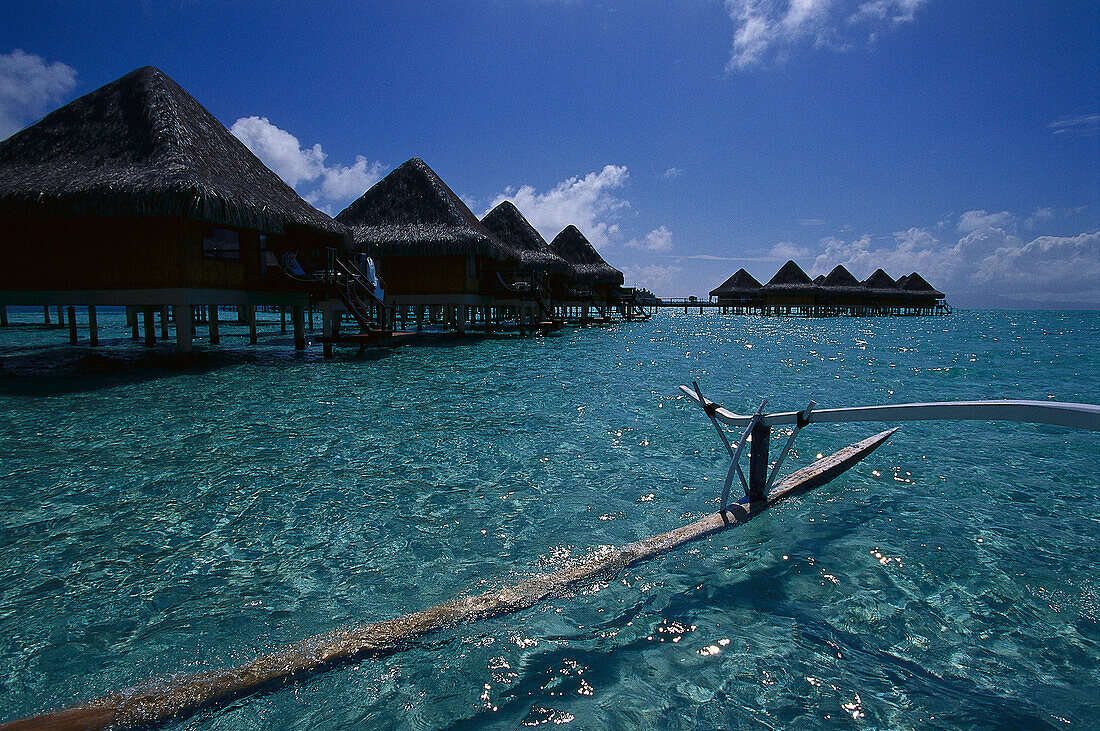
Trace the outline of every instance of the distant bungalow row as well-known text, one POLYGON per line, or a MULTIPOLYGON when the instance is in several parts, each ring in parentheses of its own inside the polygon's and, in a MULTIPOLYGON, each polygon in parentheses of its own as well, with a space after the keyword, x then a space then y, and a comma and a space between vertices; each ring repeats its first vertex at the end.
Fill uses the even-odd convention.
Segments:
POLYGON ((421 159, 411 158, 333 219, 304 201, 191 96, 160 70, 146 66, 74 101, 0 143, 0 241, 6 265, 0 268, 0 319, 6 320, 6 305, 60 305, 87 306, 93 344, 96 340, 95 305, 123 305, 130 308, 135 336, 143 313, 146 343, 155 342, 154 317, 171 307, 179 349, 190 350, 198 321, 208 323, 210 343, 218 342, 218 306, 236 306, 255 331, 255 307, 275 306, 292 312, 296 348, 305 348, 303 311, 310 306, 322 310, 326 355, 334 342, 385 342, 399 328, 535 330, 556 327, 569 318, 582 322, 648 317, 619 271, 607 264, 576 226, 568 226, 548 244, 512 204, 504 201, 480 220, 421 159), (340 332, 344 320, 352 322, 351 332, 340 332))
POLYGON ((828 274, 812 279, 793 261, 788 261, 764 286, 742 268, 710 293, 710 297, 724 312, 771 315, 818 316, 935 315, 949 314, 951 309, 944 299, 945 295, 934 288, 918 273, 914 272, 895 281, 880 268, 863 282, 858 281, 844 266, 837 266, 828 274))

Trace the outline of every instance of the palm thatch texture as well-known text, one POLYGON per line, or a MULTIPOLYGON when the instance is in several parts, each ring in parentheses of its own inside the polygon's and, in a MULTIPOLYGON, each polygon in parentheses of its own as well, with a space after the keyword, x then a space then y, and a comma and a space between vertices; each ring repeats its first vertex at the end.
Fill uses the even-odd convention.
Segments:
POLYGON ((885 273, 883 269, 879 268, 864 281, 863 285, 871 290, 888 290, 895 291, 897 288, 897 284, 889 275, 885 273))
POLYGON ((809 276, 792 260, 788 260, 764 287, 763 289, 769 291, 800 292, 815 292, 816 286, 809 276))
POLYGON ((818 285, 830 292, 847 294, 862 293, 866 292, 865 288, 843 265, 837 265, 818 285))
POLYGON ((712 297, 733 296, 742 296, 760 293, 762 285, 743 268, 741 268, 733 275, 718 287, 713 290, 708 294, 712 297))
POLYGON ((30 127, 0 142, 0 215, 36 216, 54 218, 135 216, 142 217, 179 217, 280 235, 289 225, 344 237, 346 231, 328 216, 312 207, 257 158, 210 113, 162 71, 146 65, 58 109, 30 127))
POLYGON ((935 289, 916 271, 904 277, 904 282, 899 280, 899 288, 903 291, 914 296, 943 298, 944 294, 935 289))
POLYGON ((583 234, 574 225, 569 225, 554 238, 550 245, 555 252, 571 265, 573 274, 577 281, 596 284, 623 285, 624 277, 622 272, 610 266, 599 254, 583 234))
POLYGON ((420 256, 479 255, 500 261, 507 261, 514 253, 489 232, 462 201, 422 159, 411 158, 373 186, 337 216, 335 220, 351 228, 354 247, 373 256, 420 256))
POLYGON ((539 233, 527 220, 511 201, 503 201, 489 212, 481 221, 482 225, 503 244, 511 250, 512 255, 522 270, 559 274, 568 274, 571 270, 570 265, 556 253, 539 233))

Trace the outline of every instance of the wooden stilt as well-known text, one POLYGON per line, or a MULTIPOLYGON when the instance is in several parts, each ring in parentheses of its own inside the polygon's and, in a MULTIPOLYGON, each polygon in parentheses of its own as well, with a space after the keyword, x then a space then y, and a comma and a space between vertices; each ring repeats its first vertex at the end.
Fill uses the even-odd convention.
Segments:
POLYGON ((332 344, 330 339, 333 335, 334 331, 334 316, 332 311, 326 306, 322 311, 323 358, 332 358, 333 353, 332 344))
POLYGON ((126 310, 128 323, 131 328, 132 334, 132 340, 136 342, 140 340, 139 325, 137 314, 137 308, 132 306, 127 306, 126 310))
POLYGON ((220 343, 219 322, 219 310, 217 305, 209 305, 208 323, 209 327, 209 341, 211 345, 217 345, 220 343))
POLYGON ((63 306, 59 304, 56 306, 58 325, 62 327, 65 325, 65 320, 63 306))
POLYGON ((0 305, 0 327, 6 327, 9 325, 8 320, 8 316, 7 309, 6 305, 0 305))
POLYGON ((69 329, 69 338, 71 344, 76 344, 78 340, 77 326, 75 314, 75 307, 70 305, 67 309, 69 329))
POLYGON ((314 309, 312 305, 308 306, 308 328, 310 332, 313 332, 315 328, 314 325, 314 309))
POLYGON ((90 304, 88 308, 89 334, 89 344, 94 347, 99 345, 98 334, 97 315, 96 306, 90 304))
POLYGON ((287 334, 287 325, 286 310, 285 306, 279 306, 279 307, 281 334, 287 334))
POLYGON ((257 330, 256 309, 256 305, 246 305, 246 318, 248 323, 250 344, 255 345, 258 341, 257 330))
POLYGON ((145 334, 145 346, 154 346, 156 343, 156 339, 154 315, 154 309, 147 305, 143 310, 145 334))
POLYGON ((191 306, 175 307, 175 317, 177 349, 179 353, 186 353, 191 352, 193 343, 193 312, 191 306))
POLYGON ((44 325, 51 325, 51 318, 48 304, 44 306, 43 305, 44 325))
POLYGON ((170 336, 169 325, 169 306, 164 306, 160 308, 160 316, 161 338, 166 341, 170 336))
POLYGON ((304 321, 304 307, 300 305, 293 306, 292 315, 294 335, 294 344, 296 350, 304 350, 306 346, 305 342, 304 321))

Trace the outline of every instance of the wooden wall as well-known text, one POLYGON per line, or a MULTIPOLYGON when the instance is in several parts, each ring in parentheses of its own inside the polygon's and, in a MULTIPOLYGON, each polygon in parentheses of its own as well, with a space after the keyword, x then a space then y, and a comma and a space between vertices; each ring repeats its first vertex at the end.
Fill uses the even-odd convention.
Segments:
MULTIPOLYGON (((136 217, 48 219, 29 217, 12 217, 0 221, 0 290, 195 288, 228 289, 293 290, 301 287, 281 276, 260 277, 260 232, 221 226, 239 231, 240 261, 204 257, 202 241, 211 224, 183 218, 136 217)), ((340 238, 291 229, 283 236, 269 236, 268 249, 337 246, 340 238)))
POLYGON ((477 278, 469 276, 469 257, 461 255, 442 255, 440 256, 387 256, 378 261, 379 272, 386 284, 386 293, 394 295, 425 295, 478 294, 480 282, 477 278))

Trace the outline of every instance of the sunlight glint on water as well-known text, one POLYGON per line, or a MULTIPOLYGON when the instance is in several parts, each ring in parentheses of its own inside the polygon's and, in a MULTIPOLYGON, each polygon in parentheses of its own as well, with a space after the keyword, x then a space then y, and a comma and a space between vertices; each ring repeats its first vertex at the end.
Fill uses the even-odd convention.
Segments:
MULTIPOLYGON (((676 386, 697 379, 708 396, 744 413, 766 396, 775 409, 948 399, 1025 398, 1100 403, 1100 318, 1093 313, 965 313, 946 318, 798 320, 661 313, 648 323, 570 330, 546 338, 443 341, 357 359, 297 358, 280 335, 253 348, 227 325, 224 349, 202 350, 189 365, 119 343, 93 354, 64 347, 28 361, 20 345, 65 342, 62 331, 17 326, 0 331, 0 409, 0 720, 86 699, 154 677, 225 666, 322 630, 405 613, 683 524, 715 506, 725 468, 722 449, 702 414, 676 395, 676 386)), ((525 612, 446 632, 399 654, 333 670, 302 683, 199 713, 175 725, 188 728, 487 727, 667 728, 850 725, 882 727, 1091 725, 1100 711, 1100 501, 1095 474, 1100 435, 1036 426, 912 423, 844 478, 755 521, 525 612)), ((876 431, 867 424, 808 428, 798 439, 790 470, 876 431)), ((107 339, 124 337, 122 323, 103 315, 107 339)))

